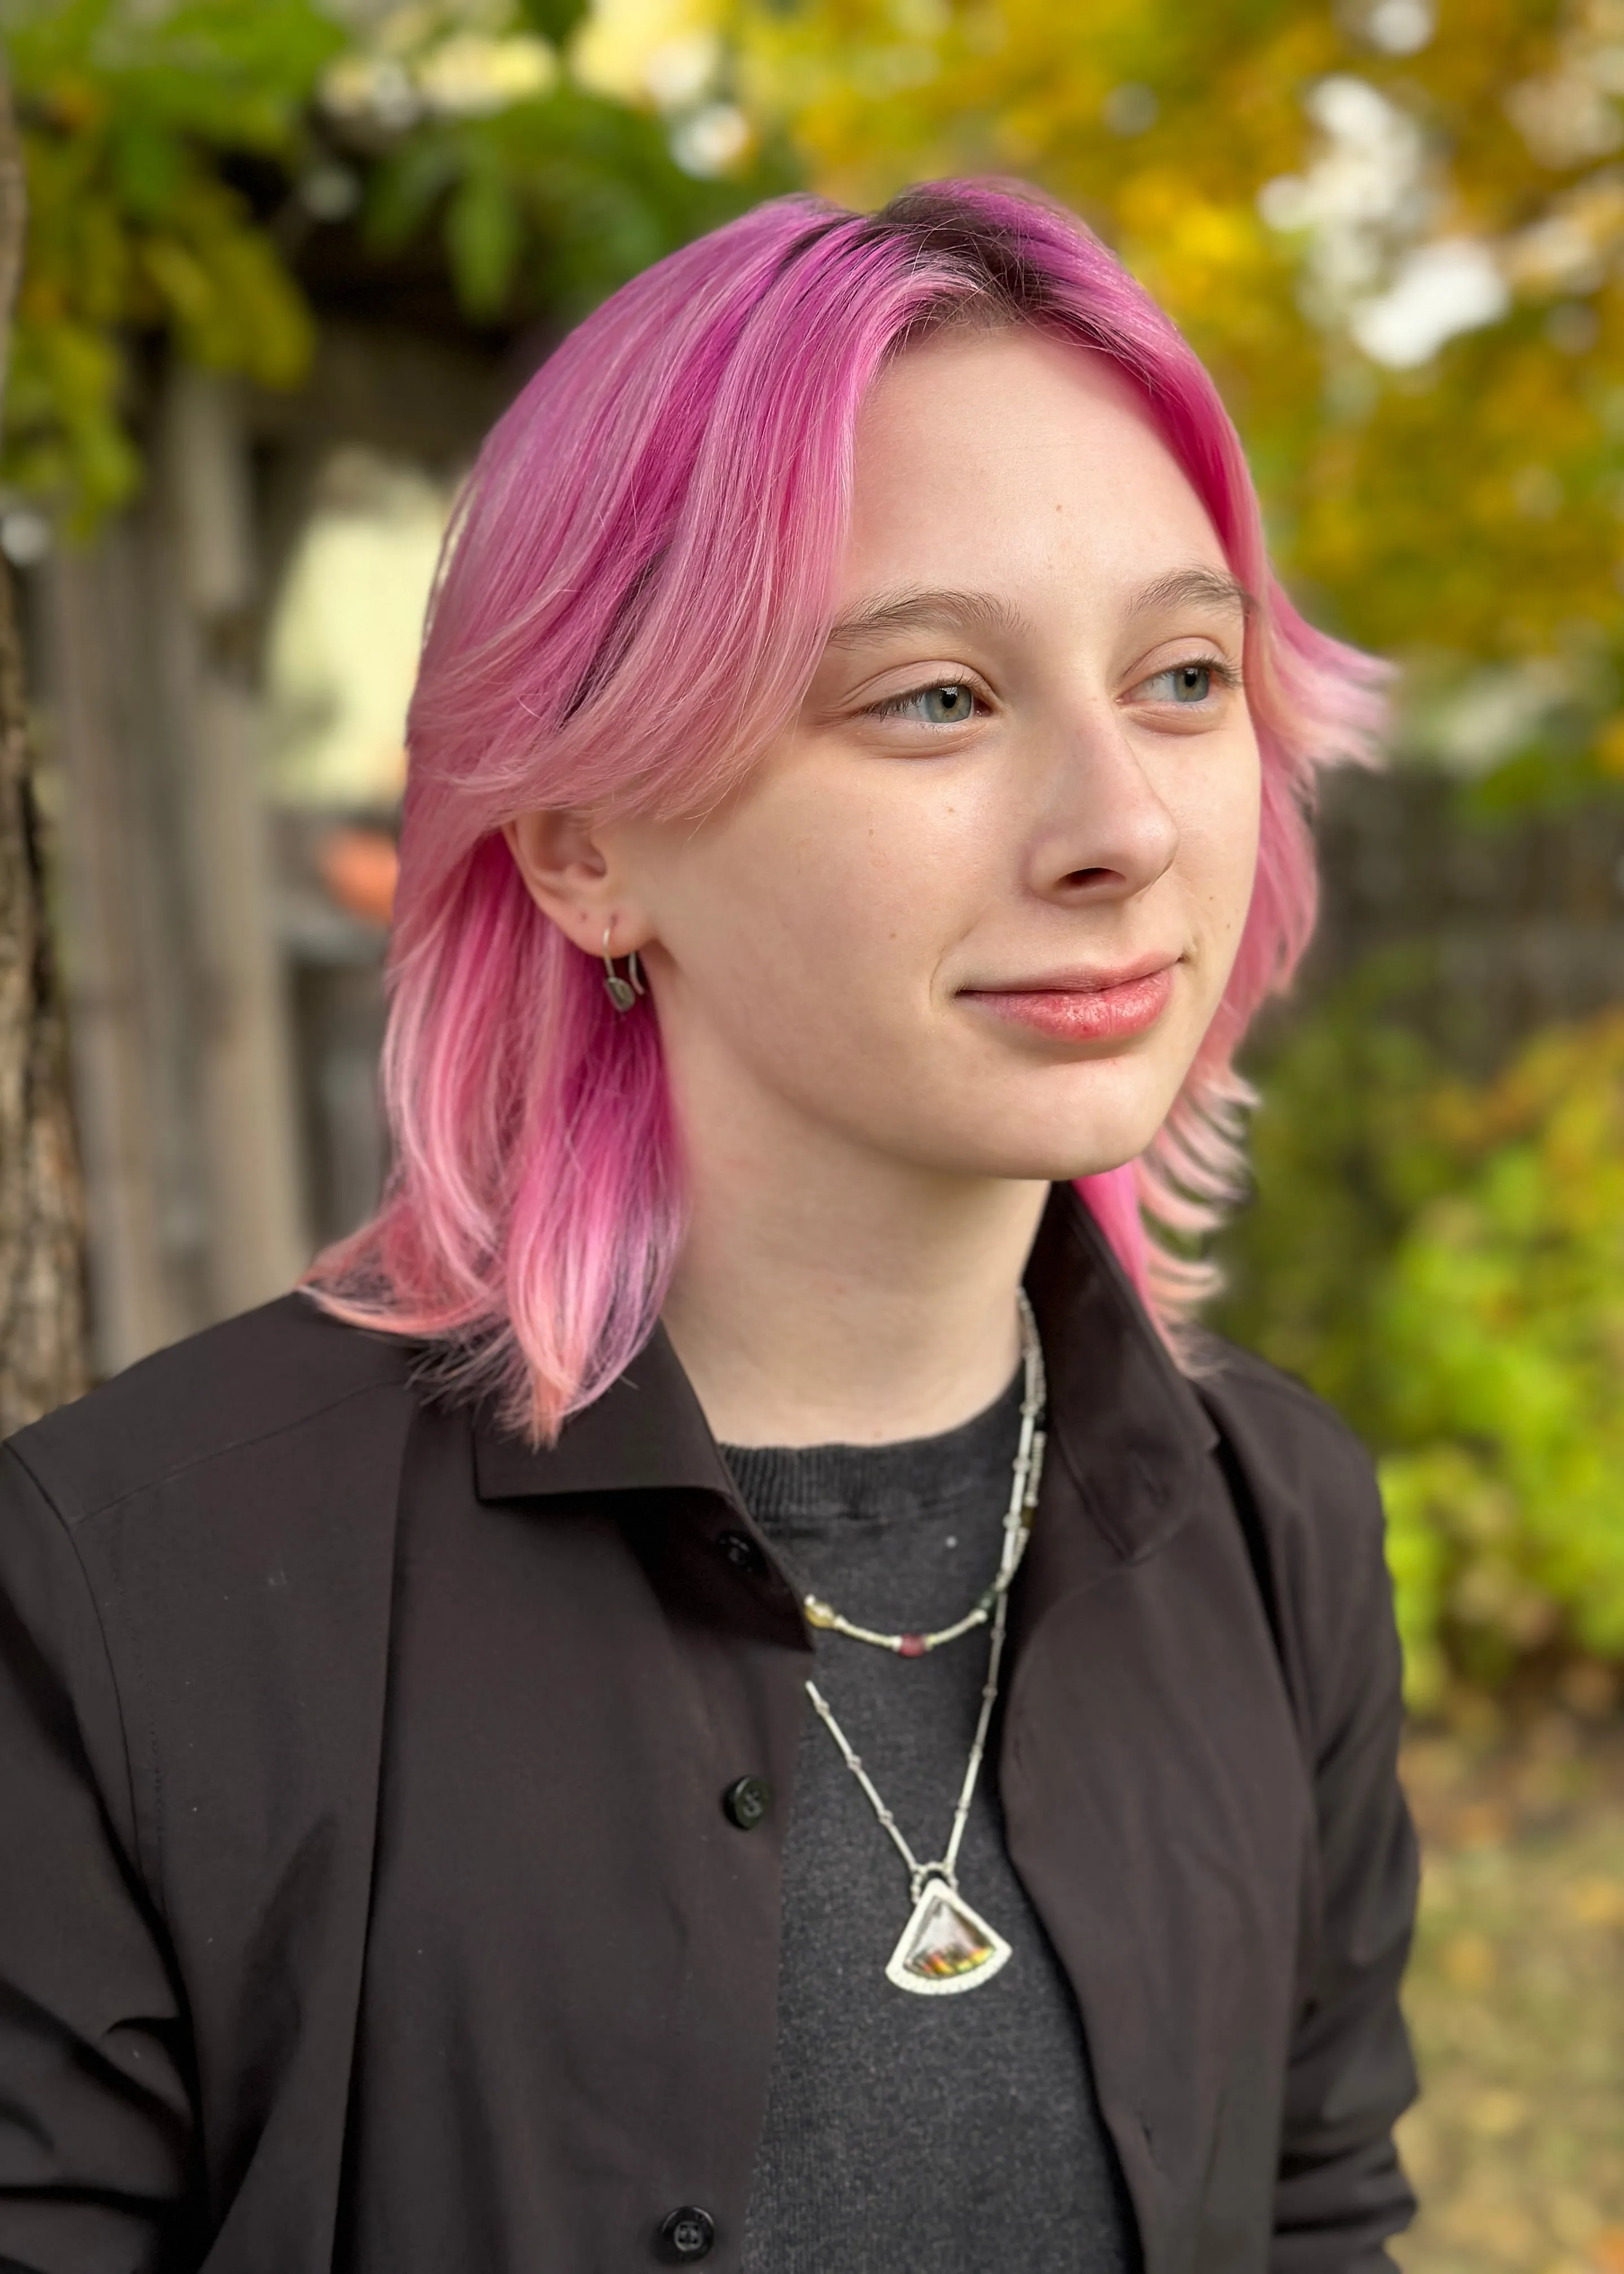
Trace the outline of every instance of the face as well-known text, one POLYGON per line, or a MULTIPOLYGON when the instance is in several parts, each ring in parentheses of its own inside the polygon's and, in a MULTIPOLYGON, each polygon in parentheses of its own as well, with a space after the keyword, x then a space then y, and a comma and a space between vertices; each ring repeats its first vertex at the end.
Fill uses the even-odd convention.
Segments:
POLYGON ((1201 503, 1124 381, 1103 358, 1023 331, 945 335, 898 358, 872 388, 858 428, 853 517, 829 643, 798 717, 739 795, 702 825, 617 821, 571 847, 545 816, 515 825, 514 848, 542 903, 593 953, 613 914, 616 953, 642 946, 680 1113, 700 1123, 730 1111, 936 1172, 1025 1180, 1068 1178, 1120 1164, 1147 1145, 1170 1106, 1223 991, 1248 908, 1257 849, 1259 756, 1240 681, 1245 606, 1201 503))

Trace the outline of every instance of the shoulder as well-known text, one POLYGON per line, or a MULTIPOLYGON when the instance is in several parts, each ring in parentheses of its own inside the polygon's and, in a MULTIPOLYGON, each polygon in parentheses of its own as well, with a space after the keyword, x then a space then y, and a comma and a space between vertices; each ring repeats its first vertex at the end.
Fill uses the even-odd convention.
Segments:
POLYGON ((1373 1460, 1362 1441, 1334 1408, 1300 1381, 1251 1353, 1214 1337, 1205 1345, 1203 1369, 1192 1383, 1218 1430, 1227 1480, 1266 1562, 1279 1616, 1281 1649, 1288 1680, 1307 1725, 1326 1742, 1360 1698, 1396 1698, 1400 1671, 1380 1496, 1373 1460))
POLYGON ((411 1382, 416 1346, 342 1324, 296 1293, 171 1345, 15 1435, 0 1450, 0 1683, 32 1680, 49 1668, 49 1713, 75 1717, 100 1796, 151 1888, 168 1891, 185 1881, 196 1832, 252 1855, 265 1826, 331 1826, 337 1792, 376 1727, 385 1678, 400 1477, 419 1399, 411 1382))
POLYGON ((1192 1384, 1226 1442, 1243 1460, 1255 1491, 1269 1503, 1269 1512, 1283 1524, 1316 1518, 1357 1532, 1381 1528, 1372 1456, 1352 1428, 1335 1408, 1297 1377, 1222 1337, 1204 1337, 1201 1368, 1192 1384))
POLYGON ((321 1441, 345 1435, 359 1400, 410 1397, 412 1345, 395 1337, 366 1332, 335 1320, 297 1291, 154 1353, 9 1439, 6 1447, 70 1525, 198 1471, 262 1459, 279 1440, 303 1435, 318 1460, 321 1441))

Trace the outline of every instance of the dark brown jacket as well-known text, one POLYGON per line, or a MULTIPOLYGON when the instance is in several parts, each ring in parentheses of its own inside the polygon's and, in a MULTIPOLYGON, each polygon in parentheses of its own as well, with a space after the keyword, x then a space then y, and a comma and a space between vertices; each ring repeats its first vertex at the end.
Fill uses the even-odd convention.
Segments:
MULTIPOLYGON (((0 2267, 61 2274, 206 2268, 208 2274, 620 2274, 673 2255, 668 2213, 695 2205, 713 2226, 710 2266, 734 2269, 774 2042, 782 1836, 790 1807, 809 1639, 663 1336, 545 1453, 415 1390, 407 1345, 335 1325, 293 1296, 155 1357, 12 1440, 0 1469, 0 2267), (764 1823, 735 1828, 721 1796, 742 1773, 764 1775, 777 1796, 764 1823)), ((1390 2140, 1413 2078, 1395 1995, 1412 1918, 1414 1845, 1395 1774, 1399 1667, 1370 1464, 1342 1424, 1298 1385, 1237 1352, 1194 1389, 1170 1365, 1082 1209, 1057 1193, 1027 1274, 1051 1376, 1050 1461, 1018 1599, 997 1768, 1011 1855, 1072 1983, 1152 2274, 1373 2274, 1411 2204, 1390 2140)))

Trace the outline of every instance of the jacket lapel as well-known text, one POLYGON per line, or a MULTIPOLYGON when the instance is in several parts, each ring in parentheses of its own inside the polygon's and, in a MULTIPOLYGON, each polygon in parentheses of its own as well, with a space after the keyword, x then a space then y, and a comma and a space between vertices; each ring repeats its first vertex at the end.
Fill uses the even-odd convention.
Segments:
POLYGON ((1148 2274, 1254 2274, 1245 2252, 1269 2226, 1268 2204, 1241 2199, 1274 2165, 1254 2135, 1278 2122, 1267 2079, 1279 2074, 1289 2027, 1289 1975, 1279 1954, 1293 1942, 1310 1811, 1300 1754, 1242 1536, 1212 1455, 1212 1421, 1170 1360, 1079 1201, 1056 1192, 1026 1275, 1049 1366, 1053 1439, 1037 1523, 1014 1603, 1014 1665, 1002 1740, 1000 1782, 1011 1856, 1074 1985, 1101 2096, 1139 2217, 1148 2274))

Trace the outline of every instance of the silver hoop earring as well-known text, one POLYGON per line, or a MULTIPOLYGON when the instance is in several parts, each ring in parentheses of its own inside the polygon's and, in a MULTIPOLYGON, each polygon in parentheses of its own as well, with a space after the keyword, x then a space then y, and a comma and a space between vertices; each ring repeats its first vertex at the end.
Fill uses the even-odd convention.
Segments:
POLYGON ((605 929, 602 953, 605 968, 604 984, 610 1001, 617 1013, 623 1013, 630 1009, 637 998, 645 993, 637 952, 634 949, 627 958, 627 976, 623 977, 617 972, 609 949, 614 925, 613 920, 605 929))

